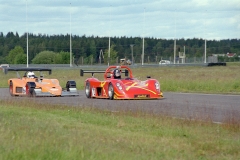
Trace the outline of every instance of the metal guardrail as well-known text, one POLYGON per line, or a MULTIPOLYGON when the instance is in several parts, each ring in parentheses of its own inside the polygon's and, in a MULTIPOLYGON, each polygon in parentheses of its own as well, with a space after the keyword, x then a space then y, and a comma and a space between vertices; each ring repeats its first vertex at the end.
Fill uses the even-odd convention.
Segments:
MULTIPOLYGON (((62 68, 67 69, 71 69, 88 68, 106 68, 109 66, 107 65, 101 65, 97 64, 93 65, 72 65, 72 67, 71 68, 69 64, 29 64, 29 67, 36 67, 47 68, 60 69, 62 68)), ((173 67, 190 66, 208 66, 208 63, 188 63, 180 64, 182 63, 176 64, 149 64, 145 63, 144 65, 140 64, 129 65, 130 68, 150 67, 173 67)), ((9 66, 12 67, 26 67, 26 65, 22 64, 13 64, 9 66)), ((120 65, 118 64, 112 64, 115 65, 120 65)))

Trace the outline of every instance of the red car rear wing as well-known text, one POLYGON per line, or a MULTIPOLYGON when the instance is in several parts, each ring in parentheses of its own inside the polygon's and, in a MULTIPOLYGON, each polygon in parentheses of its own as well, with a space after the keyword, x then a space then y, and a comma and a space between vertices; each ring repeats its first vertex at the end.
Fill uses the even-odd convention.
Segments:
POLYGON ((105 79, 110 78, 109 74, 111 75, 115 69, 119 69, 121 72, 121 73, 125 73, 125 77, 132 78, 133 78, 131 69, 127 66, 109 66, 105 71, 101 70, 86 70, 80 69, 80 76, 83 76, 85 72, 86 73, 91 73, 93 78, 95 72, 96 73, 104 73, 104 77, 105 79))
POLYGON ((91 73, 93 77, 94 73, 105 73, 105 71, 95 70, 86 70, 80 69, 80 76, 84 76, 84 73, 91 73))
MULTIPOLYGON (((92 75, 92 76, 96 73, 105 73, 109 71, 94 70, 86 70, 80 69, 80 76, 84 76, 84 73, 91 73, 92 75)), ((120 73, 125 73, 125 76, 128 76, 128 72, 129 73, 127 69, 126 69, 120 73)), ((110 71, 109 72, 110 74, 110 71)))

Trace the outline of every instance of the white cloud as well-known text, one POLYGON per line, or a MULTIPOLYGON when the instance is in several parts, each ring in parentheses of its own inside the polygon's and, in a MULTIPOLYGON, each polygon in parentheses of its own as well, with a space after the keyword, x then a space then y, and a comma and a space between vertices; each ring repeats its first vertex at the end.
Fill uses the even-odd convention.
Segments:
POLYGON ((193 3, 197 6, 204 7, 202 6, 207 6, 208 5, 210 0, 193 0, 193 3))
POLYGON ((21 0, 17 1, 13 0, 0 0, 0 11, 1 31, 5 34, 10 31, 17 32, 21 35, 28 29, 29 32, 36 34, 40 33, 45 34, 65 34, 70 33, 70 24, 72 34, 89 36, 93 35, 98 36, 126 36, 130 37, 141 36, 169 38, 170 37, 185 38, 183 37, 191 38, 198 37, 196 38, 206 37, 212 39, 240 38, 239 30, 240 22, 240 5, 239 0, 231 0, 227 3, 223 0, 194 0, 190 1, 184 0, 151 0, 147 1, 143 0, 131 0, 127 1, 117 0, 113 1, 107 0, 96 0, 86 1, 72 0, 71 2, 66 0, 43 0, 39 1, 31 0, 21 0), (71 16, 71 25, 70 22, 70 14, 71 16))

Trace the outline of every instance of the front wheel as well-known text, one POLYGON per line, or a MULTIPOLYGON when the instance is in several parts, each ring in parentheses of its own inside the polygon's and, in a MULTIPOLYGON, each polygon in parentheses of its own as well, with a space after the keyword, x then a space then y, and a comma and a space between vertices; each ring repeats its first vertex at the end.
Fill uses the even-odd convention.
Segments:
POLYGON ((26 95, 30 97, 35 96, 35 92, 34 89, 36 86, 37 85, 33 82, 27 82, 26 87, 26 95))
POLYGON ((70 91, 70 88, 76 88, 76 82, 71 80, 66 83, 66 87, 67 91, 70 91))
POLYGON ((108 95, 110 100, 113 100, 114 98, 114 89, 112 84, 110 83, 108 87, 108 95))
POLYGON ((89 81, 87 81, 86 84, 85 89, 85 93, 87 98, 91 98, 91 87, 89 81))
POLYGON ((9 87, 9 92, 11 96, 14 96, 13 91, 13 83, 11 81, 9 87))

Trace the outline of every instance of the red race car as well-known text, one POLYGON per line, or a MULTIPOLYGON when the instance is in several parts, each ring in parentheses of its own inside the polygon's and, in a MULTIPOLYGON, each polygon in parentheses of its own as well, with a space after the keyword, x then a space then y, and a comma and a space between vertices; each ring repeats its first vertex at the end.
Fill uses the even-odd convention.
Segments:
POLYGON ((109 66, 105 71, 95 70, 97 71, 91 70, 80 70, 80 76, 83 76, 85 72, 86 73, 91 73, 93 77, 85 79, 85 91, 87 98, 99 98, 112 99, 110 100, 117 99, 159 99, 163 98, 163 94, 160 88, 160 83, 155 79, 150 78, 152 77, 147 77, 147 80, 143 81, 137 79, 133 77, 131 69, 127 66, 109 66), (104 79, 105 80, 101 81, 93 76, 96 73, 104 73, 104 79))

